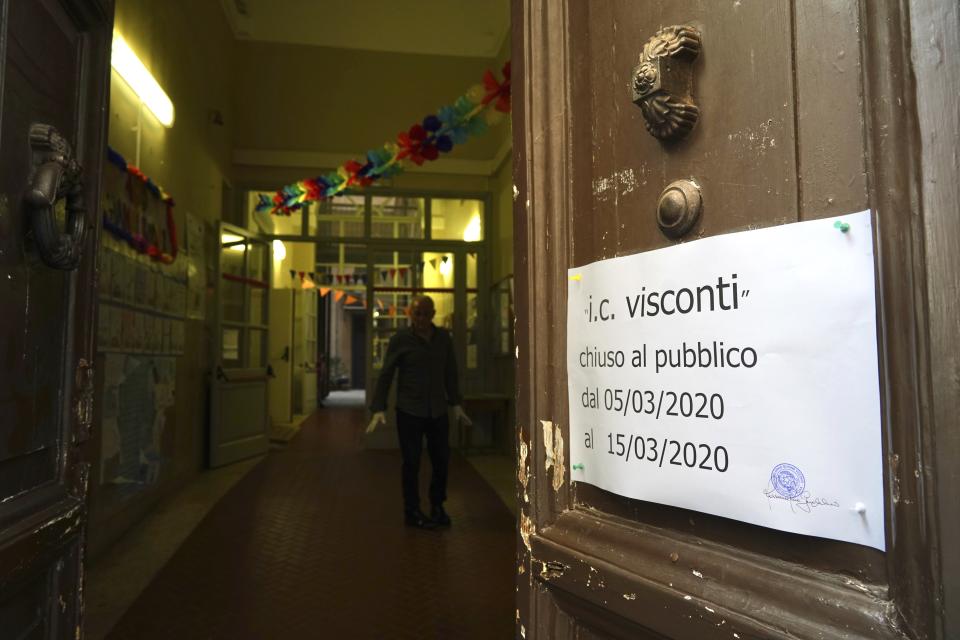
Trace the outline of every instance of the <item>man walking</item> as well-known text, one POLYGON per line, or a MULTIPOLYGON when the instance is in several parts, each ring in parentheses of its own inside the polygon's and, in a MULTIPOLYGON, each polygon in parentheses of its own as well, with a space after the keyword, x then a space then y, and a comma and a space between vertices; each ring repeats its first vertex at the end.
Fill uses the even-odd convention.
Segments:
POLYGON ((462 409, 454 345, 449 332, 434 325, 435 306, 430 296, 415 296, 410 309, 411 326, 396 333, 389 342, 384 364, 374 392, 371 408, 373 415, 366 432, 371 433, 378 424, 385 424, 387 399, 394 375, 398 371, 397 401, 396 411, 398 435, 402 458, 402 482, 405 522, 409 526, 427 529, 450 526, 451 521, 443 506, 446 497, 447 471, 450 453, 448 437, 449 433, 448 407, 452 407, 455 419, 471 426, 471 422, 462 409), (429 519, 420 509, 418 478, 424 436, 431 462, 432 475, 429 493, 431 513, 429 519))

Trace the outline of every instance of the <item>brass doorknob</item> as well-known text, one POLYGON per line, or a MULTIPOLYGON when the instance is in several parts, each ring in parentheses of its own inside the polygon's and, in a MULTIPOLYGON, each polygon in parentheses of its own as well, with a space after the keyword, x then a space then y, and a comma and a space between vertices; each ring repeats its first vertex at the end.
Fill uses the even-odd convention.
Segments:
POLYGON ((657 223, 662 232, 670 238, 677 239, 688 233, 696 225, 702 210, 702 195, 698 184, 690 179, 681 179, 670 184, 661 192, 657 205, 657 223))

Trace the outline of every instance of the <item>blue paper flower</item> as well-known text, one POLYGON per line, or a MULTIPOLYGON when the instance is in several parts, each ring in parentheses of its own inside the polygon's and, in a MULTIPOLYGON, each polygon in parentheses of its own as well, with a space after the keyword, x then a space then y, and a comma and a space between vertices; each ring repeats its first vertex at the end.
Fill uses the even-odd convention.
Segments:
POLYGON ((454 145, 450 135, 439 135, 436 140, 436 145, 439 151, 443 152, 447 152, 451 151, 454 145))

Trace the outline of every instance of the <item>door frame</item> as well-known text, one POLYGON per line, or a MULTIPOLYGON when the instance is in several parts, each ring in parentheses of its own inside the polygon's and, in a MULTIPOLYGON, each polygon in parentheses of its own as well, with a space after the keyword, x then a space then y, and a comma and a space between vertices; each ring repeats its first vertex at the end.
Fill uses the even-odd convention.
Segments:
MULTIPOLYGON (((602 512, 578 510, 566 468, 560 486, 548 471, 542 421, 562 426, 569 443, 566 373, 566 290, 573 186, 568 173, 574 127, 572 112, 569 0, 514 0, 512 6, 514 81, 515 252, 518 391, 518 638, 579 638, 576 619, 617 636, 727 638, 737 629, 743 637, 943 638, 958 633, 958 553, 942 546, 957 534, 959 506, 952 500, 958 472, 945 466, 960 458, 960 437, 952 432, 960 405, 955 358, 960 349, 957 300, 939 294, 956 282, 960 233, 955 218, 960 200, 952 177, 930 186, 922 178, 932 163, 942 177, 951 176, 950 141, 932 150, 921 145, 939 124, 938 109, 951 113, 949 92, 936 92, 925 117, 918 117, 910 45, 910 21, 907 4, 859 1, 869 204, 875 215, 882 417, 886 474, 887 509, 889 590, 687 535, 607 517, 602 512), (689 578, 691 564, 705 574, 724 575, 724 585, 689 578), (658 615, 639 619, 633 598, 658 615), (590 583, 599 570, 604 575, 605 589, 590 583)), ((956 121, 947 130, 956 139, 956 121)), ((934 86, 932 76, 920 80, 934 86)))

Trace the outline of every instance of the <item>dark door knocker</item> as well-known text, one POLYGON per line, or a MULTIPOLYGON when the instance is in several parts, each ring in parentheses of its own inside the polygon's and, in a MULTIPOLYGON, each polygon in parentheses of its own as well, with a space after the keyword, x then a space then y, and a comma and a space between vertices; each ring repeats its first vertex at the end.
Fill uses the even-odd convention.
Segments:
POLYGON ((74 158, 70 145, 52 125, 32 124, 29 135, 33 167, 24 199, 28 211, 33 238, 44 263, 53 268, 72 271, 78 266, 82 253, 86 222, 86 214, 83 197, 82 169, 74 158), (66 199, 65 233, 60 230, 55 213, 55 205, 61 199, 66 199))
POLYGON ((664 27, 645 43, 639 64, 632 71, 631 89, 633 102, 641 108, 647 129, 650 134, 661 140, 676 140, 685 137, 693 128, 699 118, 699 110, 692 100, 693 78, 692 62, 699 54, 701 47, 700 34, 695 28, 683 25, 664 27))

